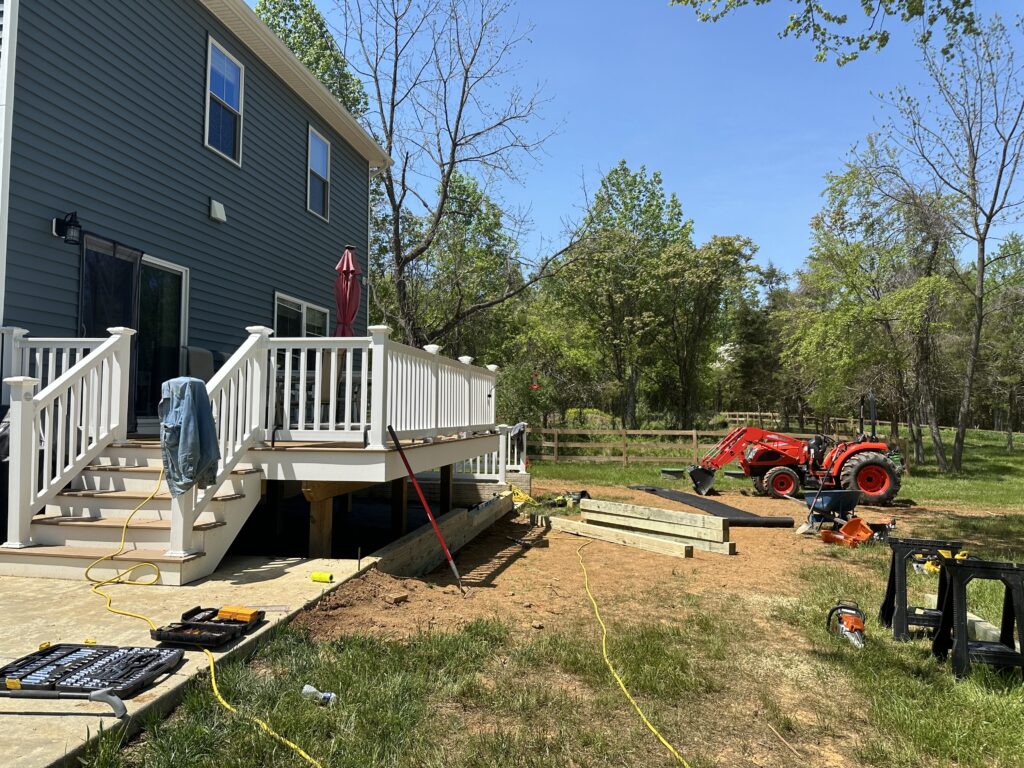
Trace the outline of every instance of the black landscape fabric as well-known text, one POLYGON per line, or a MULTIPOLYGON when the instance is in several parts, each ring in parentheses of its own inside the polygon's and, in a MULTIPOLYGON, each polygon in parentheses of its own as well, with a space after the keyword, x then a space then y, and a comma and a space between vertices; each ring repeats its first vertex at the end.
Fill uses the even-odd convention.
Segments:
POLYGON ((688 505, 715 516, 727 519, 731 527, 774 527, 791 528, 795 525, 792 517, 764 517, 744 511, 715 500, 686 492, 644 485, 628 486, 632 489, 645 491, 654 495, 688 505))

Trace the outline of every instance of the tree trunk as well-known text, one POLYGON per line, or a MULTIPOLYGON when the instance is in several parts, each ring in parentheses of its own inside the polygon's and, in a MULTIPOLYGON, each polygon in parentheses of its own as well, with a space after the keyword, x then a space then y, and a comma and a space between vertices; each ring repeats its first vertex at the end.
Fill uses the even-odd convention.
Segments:
POLYGON ((1015 415, 1016 395, 1017 387, 1012 385, 1009 388, 1009 392, 1007 408, 1006 431, 1006 451, 1011 454, 1014 449, 1014 429, 1015 415))
POLYGON ((985 273, 985 239, 979 239, 977 250, 976 277, 974 295, 974 307, 975 313, 970 348, 968 352, 967 365, 964 377, 963 391, 957 416, 956 433, 954 442, 951 469, 956 472, 961 471, 965 438, 970 410, 973 385, 979 354, 984 317, 985 273))

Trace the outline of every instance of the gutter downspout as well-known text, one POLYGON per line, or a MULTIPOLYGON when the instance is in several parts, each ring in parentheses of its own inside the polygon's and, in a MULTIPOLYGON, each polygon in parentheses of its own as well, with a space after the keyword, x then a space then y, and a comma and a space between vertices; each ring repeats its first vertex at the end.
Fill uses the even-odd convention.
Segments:
POLYGON ((5 305, 7 253, 8 247, 10 180, 14 107, 14 83, 17 45, 18 10, 19 0, 4 0, 2 41, 0 41, 0 325, 3 324, 5 305))

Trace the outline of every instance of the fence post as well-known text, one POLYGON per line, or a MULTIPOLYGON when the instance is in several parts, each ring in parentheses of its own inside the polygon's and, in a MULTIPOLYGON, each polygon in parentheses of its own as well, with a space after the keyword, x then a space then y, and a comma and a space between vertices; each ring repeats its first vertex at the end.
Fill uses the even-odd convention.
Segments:
POLYGON ((557 428, 552 430, 554 434, 554 447, 553 460, 556 464, 559 459, 559 431, 557 428))
POLYGON ((624 428, 621 430, 622 444, 622 460, 623 466, 628 466, 629 462, 628 451, 628 439, 627 434, 624 428))
POLYGON ((38 379, 27 377, 12 377, 5 380, 10 392, 10 442, 7 539, 3 546, 9 548, 22 548, 30 546, 31 502, 37 481, 38 463, 38 439, 36 434, 33 398, 35 388, 39 383, 38 379))
POLYGON ((507 482, 508 448, 509 430, 509 426, 504 424, 497 427, 499 435, 498 466, 497 468, 498 482, 503 484, 507 482))
POLYGON ((18 377, 22 375, 19 347, 23 339, 29 333, 26 329, 10 327, 0 328, 0 405, 9 405, 11 401, 9 387, 3 380, 7 378, 18 377))
POLYGON ((107 329, 108 333, 119 338, 114 354, 114 364, 112 374, 112 391, 118 393, 118 400, 111 407, 111 412, 116 414, 116 426, 112 431, 113 440, 125 440, 127 436, 127 430, 130 417, 128 413, 129 393, 129 388, 131 381, 131 338, 137 332, 133 329, 122 327, 112 327, 107 329))
POLYGON ((196 489, 194 485, 191 489, 177 497, 172 497, 171 504, 171 526, 169 548, 164 554, 170 557, 184 557, 195 552, 194 547, 193 529, 194 523, 193 515, 196 505, 196 489))
POLYGON ((698 434, 696 429, 691 429, 691 437, 693 456, 693 461, 695 465, 698 464, 700 460, 698 444, 698 434))
MULTIPOLYGON (((367 447, 376 450, 385 450, 387 438, 388 402, 388 345, 391 329, 387 326, 371 326, 367 329, 371 336, 371 408, 370 423, 367 439, 367 447)), ((395 426, 397 432, 399 427, 395 426)))
POLYGON ((273 333, 273 329, 265 326, 254 325, 246 328, 250 336, 257 335, 261 337, 257 350, 256 361, 253 370, 254 375, 250 385, 250 396, 255 404, 252 418, 254 423, 249 423, 247 427, 252 428, 255 440, 263 440, 268 426, 272 427, 272 422, 268 413, 269 399, 268 395, 270 366, 266 341, 273 333))

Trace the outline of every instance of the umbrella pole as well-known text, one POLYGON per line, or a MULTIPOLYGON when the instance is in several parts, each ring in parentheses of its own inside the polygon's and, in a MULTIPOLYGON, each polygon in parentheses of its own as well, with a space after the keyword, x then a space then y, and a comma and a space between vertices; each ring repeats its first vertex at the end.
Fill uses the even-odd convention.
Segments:
POLYGON ((387 429, 406 469, 408 477, 412 482, 421 504, 426 512, 427 516, 440 543, 442 550, 450 568, 453 573, 461 593, 466 594, 460 575, 423 492, 413 472, 395 431, 392 426, 388 425, 387 429))

